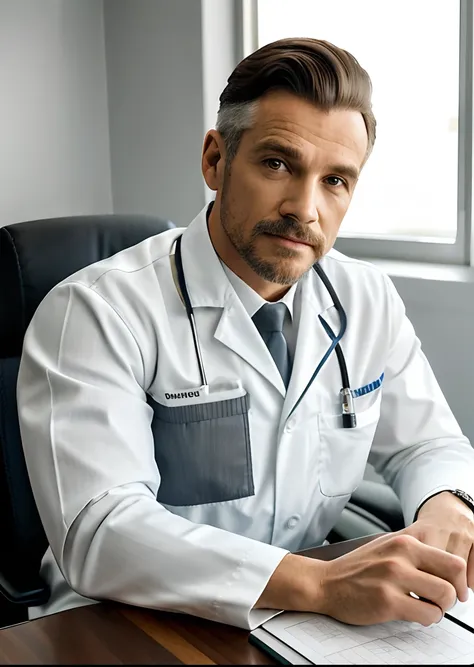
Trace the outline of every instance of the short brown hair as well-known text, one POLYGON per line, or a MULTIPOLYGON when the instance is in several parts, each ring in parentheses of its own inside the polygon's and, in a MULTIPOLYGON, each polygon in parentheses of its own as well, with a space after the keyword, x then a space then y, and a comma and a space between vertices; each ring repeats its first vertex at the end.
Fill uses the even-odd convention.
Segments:
POLYGON ((270 90, 286 90, 313 103, 322 110, 343 109, 359 111, 363 117, 368 135, 367 159, 374 145, 376 132, 376 123, 371 104, 372 85, 368 74, 350 53, 328 42, 311 38, 287 38, 265 45, 241 61, 231 74, 220 98, 217 127, 224 139, 228 161, 232 160, 236 153, 244 130, 250 127, 256 101, 270 90))

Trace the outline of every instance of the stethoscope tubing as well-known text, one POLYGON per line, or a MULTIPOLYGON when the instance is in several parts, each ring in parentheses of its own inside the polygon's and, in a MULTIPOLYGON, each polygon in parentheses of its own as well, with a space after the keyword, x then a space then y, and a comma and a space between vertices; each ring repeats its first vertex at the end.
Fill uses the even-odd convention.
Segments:
MULTIPOLYGON (((356 423, 352 400, 352 395, 346 361, 340 343, 347 327, 347 315, 329 279, 319 263, 314 263, 313 268, 323 283, 329 294, 338 313, 341 324, 339 334, 335 335, 331 328, 321 316, 320 320, 331 341, 331 345, 323 357, 302 393, 290 412, 289 416, 293 413, 312 384, 317 375, 334 349, 336 353, 341 375, 342 387, 341 391, 343 408, 343 427, 354 427, 356 423)), ((191 329, 202 385, 207 387, 207 378, 195 320, 194 313, 186 283, 182 259, 181 248, 182 234, 176 239, 175 254, 175 261, 177 278, 183 301, 191 329)))

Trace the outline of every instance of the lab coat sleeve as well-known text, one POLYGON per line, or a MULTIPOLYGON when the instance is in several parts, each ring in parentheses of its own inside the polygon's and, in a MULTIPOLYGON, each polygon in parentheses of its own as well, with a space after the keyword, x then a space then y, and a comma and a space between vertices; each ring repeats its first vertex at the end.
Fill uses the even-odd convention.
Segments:
POLYGON ((407 526, 413 520, 417 509, 424 500, 442 490, 459 488, 474 496, 474 452, 468 440, 463 434, 443 394, 412 326, 406 315, 404 305, 390 279, 386 277, 388 294, 388 331, 390 338, 390 347, 383 385, 381 415, 369 458, 376 471, 381 474, 400 498, 407 526))
POLYGON ((147 405, 144 388, 145 364, 142 350, 120 314, 93 289, 82 284, 69 282, 57 286, 40 305, 26 334, 18 383, 18 402, 21 433, 27 465, 37 506, 53 553, 66 580, 75 591, 89 598, 116 600, 134 605, 184 612, 250 629, 272 616, 275 612, 252 609, 274 571, 288 551, 210 526, 196 524, 170 512, 155 500, 160 478, 155 461, 151 427, 152 409, 147 405))

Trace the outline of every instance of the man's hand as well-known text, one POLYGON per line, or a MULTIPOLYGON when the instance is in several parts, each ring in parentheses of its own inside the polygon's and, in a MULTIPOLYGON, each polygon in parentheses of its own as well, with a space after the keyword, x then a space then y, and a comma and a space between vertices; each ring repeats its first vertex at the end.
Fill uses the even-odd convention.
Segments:
POLYGON ((329 562, 323 581, 323 603, 319 611, 347 623, 362 625, 397 620, 414 621, 427 625, 438 622, 444 613, 452 607, 458 598, 464 601, 469 598, 466 583, 466 564, 463 559, 434 547, 425 545, 405 530, 383 536, 344 556, 329 562), (413 592, 419 599, 412 597, 413 592))
POLYGON ((422 505, 418 515, 417 521, 406 529, 406 533, 411 535, 427 545, 433 546, 463 558, 467 565, 466 575, 467 579, 467 586, 474 590, 474 515, 468 506, 450 492, 443 492, 432 497, 422 505))
POLYGON ((464 601, 469 597, 466 582, 466 563, 463 558, 436 547, 425 544, 409 533, 411 527, 395 533, 386 534, 339 558, 326 562, 289 554, 284 558, 269 581, 256 606, 299 611, 315 612, 327 615, 349 624, 365 625, 396 620, 414 621, 426 626, 440 621, 445 611, 453 606, 457 598, 464 601), (413 597, 412 592, 420 599, 413 597))

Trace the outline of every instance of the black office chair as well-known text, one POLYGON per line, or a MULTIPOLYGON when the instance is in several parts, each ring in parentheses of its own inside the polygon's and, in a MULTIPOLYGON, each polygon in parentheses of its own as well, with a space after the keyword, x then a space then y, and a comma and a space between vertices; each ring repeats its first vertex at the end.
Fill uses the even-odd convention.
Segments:
POLYGON ((112 255, 149 237, 174 227, 172 222, 149 216, 102 215, 98 216, 80 216, 23 222, 0 228, 0 626, 24 620, 27 616, 27 607, 42 604, 49 598, 49 590, 39 575, 41 561, 47 547, 47 540, 35 504, 24 459, 19 430, 16 399, 16 385, 23 339, 27 327, 38 305, 50 289, 65 278, 83 267, 112 255))
MULTIPOLYGON (((32 493, 21 444, 16 403, 16 383, 24 333, 37 307, 48 291, 63 279, 80 269, 174 226, 170 222, 151 217, 109 215, 105 216, 85 216, 18 223, 0 229, 0 626, 27 619, 27 607, 43 604, 49 597, 48 587, 39 575, 41 561, 47 547, 47 541, 32 493)), ((400 514, 389 488, 372 482, 364 489, 364 485, 353 495, 340 520, 329 536, 331 542, 399 528, 400 514)))
POLYGON ((359 486, 352 494, 350 500, 346 505, 337 523, 327 537, 329 542, 333 543, 368 535, 400 530, 405 527, 403 514, 400 502, 394 491, 384 483, 370 480, 363 480, 359 486))

